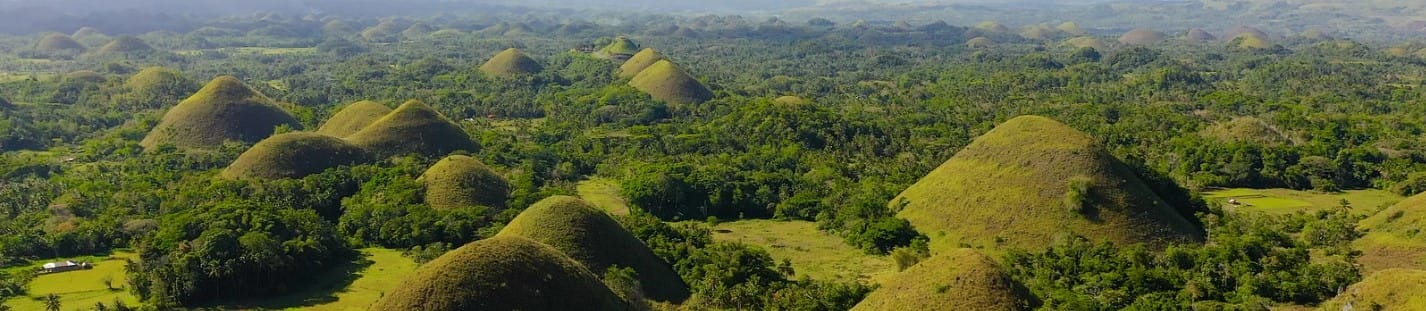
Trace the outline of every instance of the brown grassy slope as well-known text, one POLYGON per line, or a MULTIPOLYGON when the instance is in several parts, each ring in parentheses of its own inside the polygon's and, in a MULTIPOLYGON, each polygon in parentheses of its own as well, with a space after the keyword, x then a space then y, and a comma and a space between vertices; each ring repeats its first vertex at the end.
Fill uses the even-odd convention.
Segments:
POLYGON ((1360 282, 1350 286, 1337 297, 1322 304, 1318 310, 1331 311, 1348 310, 1343 307, 1350 304, 1353 310, 1426 310, 1426 270, 1391 269, 1373 273, 1360 282))
POLYGON ((648 94, 654 99, 677 104, 696 104, 712 99, 714 95, 706 86, 690 75, 683 69, 667 60, 661 60, 643 70, 632 79, 629 84, 639 90, 648 94))
POLYGON ((1365 271, 1372 271, 1396 268, 1405 268, 1426 270, 1426 231, 1426 194, 1419 194, 1400 202, 1361 221, 1358 226, 1366 235, 1353 243, 1355 249, 1363 251, 1359 261, 1365 271))
POLYGON ((537 73, 543 70, 542 66, 524 53, 514 48, 510 48, 499 53, 482 65, 479 69, 483 72, 488 75, 503 77, 507 77, 537 73))
POLYGON ((300 178, 340 166, 357 164, 368 160, 365 151, 338 138, 314 133, 293 132, 278 135, 262 140, 243 153, 229 166, 222 172, 221 177, 232 179, 269 179, 300 178))
POLYGON ((1080 235, 1096 241, 1110 241, 1120 244, 1146 243, 1153 247, 1163 247, 1171 243, 1201 241, 1201 230, 1153 192, 1123 163, 1108 153, 1090 136, 1051 119, 1035 116, 1022 116, 1010 120, 975 140, 949 160, 903 192, 889 204, 897 209, 903 200, 906 204, 898 215, 929 236, 937 247, 964 245, 994 248, 1044 249, 1067 235, 1080 235), (1066 203, 1073 178, 1088 182, 1087 200, 1073 209, 1066 203))
POLYGON ((630 306, 603 284, 600 278, 580 264, 551 247, 525 238, 502 236, 471 243, 449 252, 419 268, 398 289, 384 295, 370 310, 379 311, 408 311, 519 310, 529 311, 600 310, 633 310, 630 306))
POLYGON ((346 138, 354 144, 379 157, 407 154, 418 154, 433 157, 441 157, 459 149, 478 153, 479 145, 454 123, 424 103, 412 100, 406 103, 359 131, 346 138))
POLYGON ((635 76, 640 72, 659 61, 667 59, 666 57, 656 50, 651 48, 645 48, 637 53, 620 66, 620 71, 619 76, 622 78, 631 78, 635 76))

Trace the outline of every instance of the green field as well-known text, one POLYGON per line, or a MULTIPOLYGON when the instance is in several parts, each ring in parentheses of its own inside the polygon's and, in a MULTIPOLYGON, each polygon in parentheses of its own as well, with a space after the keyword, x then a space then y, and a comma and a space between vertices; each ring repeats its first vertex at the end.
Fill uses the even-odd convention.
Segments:
POLYGON ((763 247, 779 262, 785 259, 790 260, 798 277, 806 276, 814 279, 823 280, 879 282, 885 277, 895 272, 895 266, 889 257, 869 255, 844 243, 842 239, 819 230, 814 222, 805 221, 749 220, 720 223, 712 228, 714 239, 720 241, 734 241, 763 247))
POLYGON ((366 310, 386 293, 401 285, 405 278, 417 268, 417 264, 411 259, 403 256, 399 250, 372 248, 361 250, 366 260, 350 263, 327 273, 310 283, 312 288, 288 295, 257 300, 228 303, 220 307, 226 309, 252 309, 358 311, 366 310))
MULTIPOLYGON (((41 275, 31 282, 26 296, 11 298, 3 303, 15 310, 45 310, 44 298, 50 294, 59 295, 63 310, 92 310, 96 303, 110 305, 118 299, 131 306, 138 305, 138 299, 123 287, 128 286, 124 268, 126 259, 133 258, 136 254, 121 252, 106 258, 73 258, 77 261, 91 261, 94 265, 93 269, 41 275), (103 282, 107 278, 112 280, 113 289, 107 288, 103 282)), ((36 269, 45 262, 41 261, 19 269, 36 269)))
POLYGON ((1371 189, 1367 190, 1351 190, 1335 193, 1325 193, 1284 189, 1263 189, 1231 188, 1203 192, 1205 200, 1220 202, 1235 211, 1251 211, 1269 213, 1291 213, 1299 211, 1314 211, 1338 207, 1344 199, 1349 202, 1354 213, 1360 215, 1369 215, 1405 198, 1388 191, 1371 189), (1226 203, 1230 199, 1237 199, 1242 204, 1236 206, 1226 203))
POLYGON ((595 177, 579 182, 576 187, 578 196, 599 208, 613 215, 627 215, 629 212, 629 208, 626 202, 620 195, 621 190, 618 182, 611 179, 595 177))

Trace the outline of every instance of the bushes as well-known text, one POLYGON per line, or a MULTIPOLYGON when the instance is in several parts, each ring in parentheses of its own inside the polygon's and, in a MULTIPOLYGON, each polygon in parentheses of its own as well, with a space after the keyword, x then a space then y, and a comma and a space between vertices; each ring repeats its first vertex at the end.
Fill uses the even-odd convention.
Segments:
POLYGON ((1072 177, 1068 182, 1068 187, 1064 199, 1064 205, 1067 211, 1079 215, 1084 216, 1091 212, 1092 207, 1091 187, 1093 182, 1089 177, 1081 176, 1072 177))

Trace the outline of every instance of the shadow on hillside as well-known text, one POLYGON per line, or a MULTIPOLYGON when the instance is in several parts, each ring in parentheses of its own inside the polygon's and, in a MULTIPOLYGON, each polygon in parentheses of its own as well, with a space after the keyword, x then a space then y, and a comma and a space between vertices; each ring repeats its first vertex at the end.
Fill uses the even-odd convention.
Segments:
POLYGON ((374 262, 366 257, 360 255, 354 259, 319 275, 305 288, 300 288, 290 294, 274 297, 232 301, 211 306, 226 309, 248 310, 255 309, 259 310, 272 309, 280 310, 285 309, 300 309, 334 302, 338 300, 337 294, 345 292, 349 286, 362 277, 364 273, 374 262))

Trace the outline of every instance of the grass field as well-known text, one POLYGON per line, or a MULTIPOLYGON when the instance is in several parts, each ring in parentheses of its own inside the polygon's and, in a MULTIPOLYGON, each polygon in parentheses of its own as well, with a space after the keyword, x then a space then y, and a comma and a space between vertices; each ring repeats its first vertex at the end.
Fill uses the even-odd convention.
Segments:
MULTIPOLYGON (((121 252, 106 258, 73 258, 79 261, 90 261, 95 265, 93 269, 41 275, 31 282, 26 296, 11 298, 3 303, 15 310, 45 310, 44 298, 50 294, 59 295, 63 310, 92 310, 96 303, 110 305, 118 299, 130 306, 136 306, 139 300, 125 289, 128 283, 124 268, 126 259, 133 258, 136 254, 121 252), (107 288, 103 282, 107 278, 112 280, 113 289, 107 288)), ((28 266, 14 269, 36 269, 44 261, 28 266)))
POLYGON ((173 52, 176 54, 186 56, 196 56, 200 55, 205 51, 214 51, 237 55, 243 54, 252 55, 279 55, 296 54, 313 53, 317 50, 314 48, 285 48, 263 47, 232 47, 230 48, 224 48, 208 50, 182 50, 173 52))
POLYGON ((417 265, 412 259, 403 256, 399 250, 373 248, 360 250, 368 261, 350 263, 340 268, 334 269, 311 283, 311 288, 288 295, 258 300, 235 302, 222 305, 221 309, 265 309, 288 310, 349 311, 366 310, 386 293, 398 287, 404 279, 416 269, 417 265))
POLYGON ((1313 211, 1338 207, 1343 199, 1348 200, 1355 214, 1362 215, 1369 215, 1405 198, 1388 191, 1380 190, 1350 190, 1337 193, 1324 193, 1286 189, 1258 189, 1234 188, 1204 192, 1204 198, 1211 201, 1218 201, 1226 204, 1228 199, 1236 199, 1243 204, 1238 206, 1234 210, 1241 211, 1251 211, 1269 213, 1290 213, 1298 211, 1313 211))
POLYGON ((889 257, 868 255, 844 243, 842 239, 818 230, 815 223, 802 221, 749 220, 720 223, 712 228, 714 239, 720 241, 735 241, 763 247, 779 262, 785 259, 790 260, 798 277, 805 276, 815 279, 824 280, 880 282, 883 278, 895 272, 895 266, 889 257))
POLYGON ((594 177, 577 183, 576 189, 579 196, 597 207, 613 215, 627 215, 629 212, 629 208, 626 202, 620 195, 621 190, 618 182, 607 178, 594 177))

